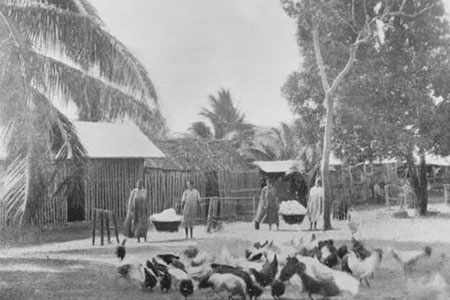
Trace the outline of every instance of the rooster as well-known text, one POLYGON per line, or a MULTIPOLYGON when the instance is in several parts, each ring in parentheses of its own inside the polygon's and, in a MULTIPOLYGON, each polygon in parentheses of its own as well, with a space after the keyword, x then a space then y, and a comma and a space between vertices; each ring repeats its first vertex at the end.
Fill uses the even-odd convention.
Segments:
POLYGON ((419 250, 405 251, 393 249, 390 249, 393 256, 396 261, 402 265, 406 276, 406 274, 410 274, 413 270, 412 271, 413 266, 417 263, 417 261, 423 258, 426 258, 431 256, 432 249, 429 245, 423 248, 425 249, 419 250))
POLYGON ((116 255, 120 260, 120 261, 124 261, 123 260, 126 254, 126 250, 125 246, 126 240, 125 238, 122 243, 116 247, 115 253, 116 255))
POLYGON ((278 266, 277 255, 274 255, 274 259, 271 262, 264 265, 261 271, 258 271, 252 268, 249 271, 252 273, 256 280, 259 285, 264 288, 266 286, 272 283, 273 282, 278 271, 278 266))
POLYGON ((352 251, 344 257, 342 264, 342 269, 347 272, 351 274, 356 278, 359 279, 361 284, 363 279, 366 283, 369 288, 370 286, 368 278, 380 264, 382 259, 382 249, 375 249, 370 256, 364 259, 359 259, 354 251, 352 251))
POLYGON ((298 274, 302 280, 304 290, 308 293, 311 300, 313 294, 319 294, 328 297, 337 296, 343 294, 350 294, 354 297, 359 291, 359 284, 357 280, 345 273, 331 269, 320 263, 317 259, 309 257, 297 256, 295 257, 289 257, 287 265, 283 269, 280 274, 280 280, 284 281, 289 280, 296 274, 298 274))
POLYGON ((363 242, 354 238, 352 238, 353 245, 353 249, 351 249, 355 252, 359 259, 364 259, 370 256, 371 255, 371 251, 365 246, 363 242))

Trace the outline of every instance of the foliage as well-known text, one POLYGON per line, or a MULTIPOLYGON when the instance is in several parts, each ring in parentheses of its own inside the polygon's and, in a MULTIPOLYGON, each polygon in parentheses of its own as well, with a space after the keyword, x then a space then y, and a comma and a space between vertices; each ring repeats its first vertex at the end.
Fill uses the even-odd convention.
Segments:
POLYGON ((212 135, 210 127, 207 126, 204 122, 200 121, 199 121, 191 124, 191 128, 190 126, 189 131, 197 137, 204 139, 208 139, 212 138, 212 135))
POLYGON ((238 107, 234 104, 229 90, 222 89, 218 91, 217 95, 208 95, 210 108, 202 108, 200 114, 203 117, 211 124, 213 130, 211 130, 204 122, 196 122, 192 123, 190 131, 202 138, 210 136, 207 133, 213 131, 211 138, 218 139, 224 139, 232 141, 236 148, 240 148, 245 141, 250 139, 254 135, 253 126, 245 121, 245 114, 239 111, 238 107))
MULTIPOLYGON (((350 0, 314 1, 305 0, 295 1, 281 0, 283 7, 288 15, 297 19, 298 28, 297 33, 298 43, 305 57, 304 70, 299 74, 294 74, 299 86, 298 90, 306 92, 304 96, 299 93, 288 94, 288 101, 295 99, 300 100, 296 106, 302 109, 313 107, 322 99, 322 104, 325 109, 324 124, 324 133, 322 173, 326 195, 324 220, 326 229, 331 227, 329 215, 330 210, 329 177, 329 154, 332 149, 342 147, 337 140, 334 131, 335 123, 340 125, 352 118, 346 119, 340 114, 336 114, 336 110, 341 111, 346 92, 351 92, 365 85, 350 86, 371 77, 372 71, 379 71, 360 66, 368 61, 377 66, 381 63, 371 59, 379 52, 379 57, 383 57, 385 48, 390 49, 391 43, 385 39, 387 30, 405 22, 421 18, 427 14, 436 15, 435 11, 438 7, 437 1, 426 0, 419 2, 404 0, 384 2, 376 0, 350 0), (313 88, 309 87, 306 83, 312 83, 313 88), (350 80, 351 74, 359 74, 354 76, 350 80), (322 91, 317 87, 321 83, 322 91)), ((355 141, 355 137, 365 133, 361 126, 354 126, 353 122, 348 122, 349 128, 339 136, 343 138, 355 141)), ((357 111, 351 117, 363 116, 365 114, 357 111)), ((391 61, 390 67, 396 68, 398 61, 391 61)), ((369 148, 373 145, 369 143, 369 147, 363 144, 363 148, 369 148)), ((292 92, 293 83, 288 83, 292 92)), ((419 41, 417 47, 424 47, 419 41)), ((347 106, 352 109, 359 106, 347 106)), ((385 74, 373 72, 381 76, 385 74)), ((414 83, 406 80, 410 84, 414 83)))
POLYGON ((71 123, 59 109, 61 103, 75 105, 82 120, 97 121, 107 121, 130 117, 148 134, 158 136, 165 133, 165 123, 159 111, 155 90, 144 68, 130 52, 113 36, 106 30, 95 10, 86 0, 69 0, 65 1, 49 0, 1 0, 0 6, 0 127, 4 128, 8 152, 5 187, 0 198, 6 202, 9 221, 21 224, 23 220, 33 222, 40 205, 49 197, 79 189, 85 168, 85 152, 71 123), (65 174, 57 174, 70 158, 73 167, 67 169, 65 174), (63 177, 58 187, 52 187, 57 175, 63 177))

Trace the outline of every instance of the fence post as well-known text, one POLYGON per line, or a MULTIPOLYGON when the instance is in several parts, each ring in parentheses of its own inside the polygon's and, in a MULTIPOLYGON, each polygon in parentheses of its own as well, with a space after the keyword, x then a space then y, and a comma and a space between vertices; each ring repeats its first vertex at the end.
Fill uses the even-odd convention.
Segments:
POLYGON ((101 246, 105 245, 104 244, 104 212, 102 211, 100 211, 100 223, 101 239, 101 246))
POLYGON ((107 236, 109 245, 111 243, 110 234, 110 225, 109 220, 111 215, 112 214, 108 211, 106 215, 106 222, 107 236))
POLYGON ((96 211, 94 208, 93 212, 93 216, 92 233, 92 245, 95 245, 95 241, 96 225, 96 211))

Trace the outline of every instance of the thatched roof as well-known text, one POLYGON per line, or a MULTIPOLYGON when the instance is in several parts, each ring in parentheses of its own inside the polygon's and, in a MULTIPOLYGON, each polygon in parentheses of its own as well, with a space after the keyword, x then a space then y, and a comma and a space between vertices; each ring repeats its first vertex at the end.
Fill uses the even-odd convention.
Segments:
POLYGON ((210 171, 225 170, 244 171, 253 168, 239 154, 229 141, 217 140, 208 140, 189 138, 184 138, 180 139, 173 139, 161 141, 154 141, 157 147, 163 151, 167 158, 150 158, 146 159, 146 167, 154 168, 178 170, 210 171))

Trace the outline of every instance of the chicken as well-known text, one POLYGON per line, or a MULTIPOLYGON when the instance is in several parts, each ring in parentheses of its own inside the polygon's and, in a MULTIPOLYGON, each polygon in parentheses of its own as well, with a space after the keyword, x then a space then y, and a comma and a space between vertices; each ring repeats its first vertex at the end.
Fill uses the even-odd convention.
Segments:
POLYGON ((122 243, 116 247, 115 253, 118 258, 119 258, 122 262, 125 257, 126 253, 125 242, 126 244, 126 239, 124 239, 122 243))
POLYGON ((265 242, 261 244, 262 243, 257 242, 253 244, 254 248, 259 249, 264 247, 268 244, 268 240, 265 241, 265 242))
POLYGON ((192 279, 185 279, 181 281, 179 285, 179 290, 182 295, 183 295, 184 299, 187 299, 187 297, 193 294, 194 290, 194 285, 192 279))
POLYGON ((353 208, 350 208, 349 212, 348 213, 348 226, 352 235, 353 236, 358 230, 361 224, 361 220, 359 216, 353 208))
POLYGON ((152 257, 152 262, 154 266, 155 266, 158 271, 163 273, 168 270, 168 269, 167 265, 162 262, 159 262, 157 259, 153 258, 152 257))
POLYGON ((448 284, 444 278, 441 273, 435 273, 433 274, 427 275, 416 278, 411 277, 406 279, 405 288, 408 299, 415 300, 426 300, 430 299, 437 300, 445 300, 450 299, 450 292, 448 284))
POLYGON ((158 254, 157 256, 158 258, 163 260, 166 264, 170 264, 175 260, 179 260, 180 258, 180 257, 173 254, 158 254))
POLYGON ((361 284, 364 279, 368 287, 370 287, 368 280, 368 278, 380 264, 382 259, 382 249, 375 249, 370 256, 364 259, 359 259, 354 251, 351 251, 344 259, 344 264, 343 269, 351 274, 356 278, 359 279, 361 284))
POLYGON ((199 253, 199 252, 198 248, 194 247, 190 247, 186 249, 183 252, 183 253, 187 258, 192 259, 196 257, 199 253))
POLYGON ((271 294, 274 299, 275 300, 279 300, 281 295, 282 296, 285 292, 286 286, 282 281, 278 280, 277 280, 273 282, 271 286, 271 294))
POLYGON ((365 246, 363 242, 358 240, 354 238, 352 238, 353 245, 353 249, 351 249, 355 252, 359 259, 364 259, 370 256, 371 255, 371 251, 367 248, 365 246))
POLYGON ((157 284, 158 283, 157 276, 150 270, 146 268, 144 268, 145 280, 144 278, 143 288, 147 289, 147 288, 153 291, 153 289, 157 284))
POLYGON ((326 241, 322 241, 318 243, 318 250, 316 254, 316 255, 323 264, 331 268, 339 264, 339 260, 345 255, 347 247, 345 245, 341 246, 338 251, 334 246, 334 241, 330 239, 326 241))
POLYGON ((431 246, 427 246, 422 249, 423 250, 403 251, 394 249, 390 249, 393 256, 396 261, 402 265, 405 272, 405 275, 409 274, 413 271, 412 269, 413 267, 417 262, 419 259, 430 257, 432 250, 431 246))
POLYGON ((237 276, 244 280, 246 287, 247 294, 249 295, 250 299, 259 297, 262 294, 263 290, 256 282, 254 282, 249 274, 243 270, 227 265, 211 264, 211 267, 214 273, 225 274, 232 274, 237 276))
POLYGON ((171 275, 172 279, 172 283, 175 288, 179 288, 180 283, 184 280, 191 280, 190 276, 185 272, 184 271, 177 268, 171 267, 172 268, 168 268, 168 273, 171 275))
POLYGON ((210 275, 208 275, 201 279, 199 283, 199 288, 212 288, 214 292, 219 293, 224 293, 228 294, 229 299, 234 296, 240 296, 241 299, 246 299, 246 294, 247 286, 244 280, 240 277, 236 275, 229 273, 219 274, 221 273, 213 273, 210 275))
POLYGON ((151 261, 147 260, 146 263, 146 267, 152 271, 155 276, 160 277, 162 276, 162 274, 157 268, 151 261))
POLYGON ((212 262, 214 258, 211 254, 205 251, 201 251, 191 262, 191 266, 199 266, 205 263, 206 262, 212 262))
POLYGON ((288 280, 296 274, 298 274, 302 280, 304 289, 312 300, 312 294, 318 294, 329 297, 347 294, 354 296, 359 292, 359 284, 357 280, 345 273, 331 269, 320 263, 316 258, 297 256, 288 258, 288 262, 281 272, 279 279, 283 281, 288 280))
POLYGON ((133 284, 137 286, 143 286, 145 280, 144 267, 140 264, 126 264, 119 266, 117 270, 118 274, 123 278, 130 281, 133 284))
POLYGON ((277 255, 274 255, 274 258, 271 262, 264 265, 261 271, 258 271, 252 268, 249 271, 252 273, 256 280, 258 284, 262 287, 264 287, 270 284, 274 281, 275 277, 278 272, 278 266, 277 255))
POLYGON ((162 273, 160 281, 160 287, 162 292, 166 292, 171 288, 172 282, 172 278, 170 273, 167 270, 163 272, 162 273))

